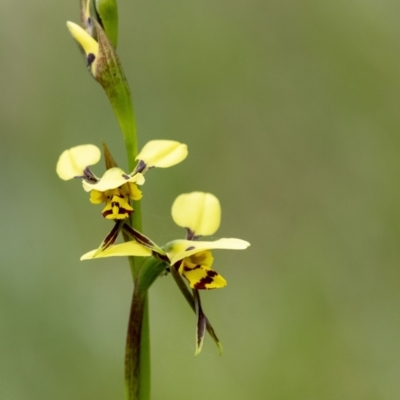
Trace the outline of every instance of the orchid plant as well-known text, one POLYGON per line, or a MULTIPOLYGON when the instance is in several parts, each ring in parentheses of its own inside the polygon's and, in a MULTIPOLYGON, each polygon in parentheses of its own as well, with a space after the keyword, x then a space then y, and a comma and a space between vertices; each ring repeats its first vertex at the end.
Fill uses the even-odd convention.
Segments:
POLYGON ((118 167, 105 142, 103 147, 106 169, 102 177, 97 177, 90 168, 101 159, 101 151, 97 146, 90 144, 79 145, 66 150, 60 155, 56 168, 57 175, 64 180, 79 179, 92 204, 104 204, 101 214, 103 218, 114 221, 113 227, 97 248, 82 255, 81 260, 118 256, 128 256, 134 284, 126 345, 125 370, 126 396, 128 400, 150 400, 149 330, 148 321, 148 291, 158 276, 170 273, 188 303, 197 315, 195 356, 200 354, 207 330, 222 353, 222 346, 209 321, 203 311, 199 293, 203 290, 224 288, 228 283, 213 267, 212 249, 244 250, 251 244, 241 239, 225 238, 213 241, 201 241, 201 237, 213 235, 219 228, 221 217, 221 207, 218 199, 212 193, 196 192, 178 195, 172 206, 172 218, 175 223, 186 230, 185 238, 173 240, 163 245, 158 245, 143 233, 140 204, 143 196, 139 187, 145 183, 145 175, 151 168, 169 168, 181 162, 188 156, 187 145, 171 140, 153 140, 147 143, 139 153, 137 149, 136 124, 129 87, 116 52, 118 36, 118 17, 116 0, 81 0, 81 26, 68 21, 67 26, 84 53, 89 72, 104 89, 122 130, 131 172, 127 173, 118 167), (116 243, 121 231, 124 243, 116 243))

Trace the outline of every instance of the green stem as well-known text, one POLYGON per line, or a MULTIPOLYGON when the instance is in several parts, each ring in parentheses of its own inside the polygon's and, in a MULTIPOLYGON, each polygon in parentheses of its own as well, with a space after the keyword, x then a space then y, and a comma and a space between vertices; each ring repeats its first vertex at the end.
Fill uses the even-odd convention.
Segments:
MULTIPOLYGON (((132 300, 131 310, 128 327, 125 361, 125 373, 127 400, 150 400, 150 345, 148 319, 147 291, 140 290, 138 283, 142 265, 140 257, 128 257, 135 285, 132 300)), ((97 21, 93 20, 96 30, 99 47, 99 51, 96 62, 96 72, 95 77, 104 89, 109 100, 123 134, 130 172, 134 170, 136 163, 135 159, 138 153, 136 120, 129 86, 121 66, 118 56, 104 31, 97 21)), ((142 232, 141 203, 138 201, 133 203, 134 214, 131 220, 131 226, 138 231, 142 232)), ((124 234, 125 241, 130 240, 128 236, 124 234)))
POLYGON ((137 286, 135 283, 135 288, 133 293, 129 321, 126 345, 125 362, 125 374, 126 396, 127 400, 145 400, 140 396, 141 388, 141 380, 143 380, 142 375, 146 372, 141 370, 141 353, 143 352, 142 345, 142 329, 146 299, 146 296, 141 294, 139 290, 137 290, 137 286))
POLYGON ((150 336, 149 313, 149 296, 147 291, 145 296, 142 323, 141 343, 140 362, 140 390, 139 395, 140 400, 150 400, 151 386, 150 373, 151 369, 150 350, 150 336), (148 373, 143 372, 147 371, 148 373))

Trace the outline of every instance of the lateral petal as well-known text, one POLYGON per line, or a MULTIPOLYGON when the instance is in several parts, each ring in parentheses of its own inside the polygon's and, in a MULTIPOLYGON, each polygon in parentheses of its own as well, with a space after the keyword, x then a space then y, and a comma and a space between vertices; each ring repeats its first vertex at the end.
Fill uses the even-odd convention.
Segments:
POLYGON ((97 249, 91 251, 85 254, 81 258, 81 260, 86 260, 94 258, 100 258, 118 256, 140 256, 144 257, 151 256, 152 252, 148 249, 133 241, 129 241, 124 243, 112 246, 101 252, 96 255, 97 249))
POLYGON ((84 175, 85 168, 89 166, 94 165, 100 160, 101 156, 100 150, 97 146, 90 144, 73 147, 64 151, 60 156, 57 163, 56 170, 59 177, 63 180, 69 180, 75 177, 84 175))
POLYGON ((241 250, 245 249, 251 245, 248 242, 240 239, 232 238, 224 238, 214 241, 200 241, 178 240, 173 241, 169 243, 165 246, 165 250, 172 265, 181 260, 192 255, 204 250, 221 249, 237 250, 241 250))
POLYGON ((179 163, 186 158, 188 153, 187 146, 183 144, 176 141, 162 140, 152 140, 147 143, 143 148, 136 158, 136 160, 142 160, 146 165, 146 170, 153 167, 164 168, 170 167, 179 163))

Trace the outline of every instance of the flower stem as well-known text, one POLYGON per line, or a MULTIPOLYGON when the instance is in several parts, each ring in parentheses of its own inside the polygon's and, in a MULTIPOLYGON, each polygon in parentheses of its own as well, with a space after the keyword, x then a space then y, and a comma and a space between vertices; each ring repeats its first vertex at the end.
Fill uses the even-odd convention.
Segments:
MULTIPOLYGON (((146 295, 142 295, 137 288, 135 283, 130 312, 126 345, 125 362, 125 375, 126 397, 129 400, 145 400, 140 397, 141 389, 141 376, 147 372, 141 369, 141 353, 143 352, 142 345, 142 328, 144 315, 146 307, 146 295)), ((144 342, 144 343, 148 342, 148 338, 144 342)), ((147 380, 149 383, 149 375, 147 380)))
MULTIPOLYGON (((125 360, 125 374, 126 394, 128 400, 150 400, 150 347, 147 296, 147 290, 141 290, 138 284, 141 269, 144 264, 140 257, 128 257, 133 278, 134 286, 127 336, 125 360)), ((104 89, 109 100, 123 134, 128 159, 129 171, 133 171, 136 164, 136 157, 138 153, 137 134, 136 122, 130 89, 122 69, 121 64, 113 46, 100 25, 94 20, 99 46, 98 64, 95 77, 104 89)), ((138 231, 142 231, 141 205, 139 200, 132 203, 135 211, 130 221, 132 227, 138 231)), ((127 241, 131 239, 124 232, 124 240, 127 241)))

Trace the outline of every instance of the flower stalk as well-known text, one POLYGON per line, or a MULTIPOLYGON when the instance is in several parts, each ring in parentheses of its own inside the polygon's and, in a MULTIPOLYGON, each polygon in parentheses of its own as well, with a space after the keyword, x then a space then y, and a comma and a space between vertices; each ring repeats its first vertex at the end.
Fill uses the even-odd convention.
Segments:
POLYGON ((145 183, 144 175, 152 168, 167 168, 182 162, 188 154, 187 145, 169 140, 151 140, 138 154, 136 120, 129 86, 116 51, 118 36, 118 13, 116 0, 81 0, 81 26, 67 21, 68 29, 83 51, 89 72, 105 91, 123 134, 130 172, 126 173, 118 166, 104 142, 103 151, 107 170, 100 179, 89 168, 98 162, 101 156, 100 149, 90 144, 73 147, 64 151, 59 158, 56 170, 62 180, 80 179, 84 190, 90 194, 90 202, 94 204, 105 204, 101 214, 106 220, 113 220, 114 226, 97 249, 83 255, 80 260, 116 256, 128 256, 134 284, 127 332, 125 360, 125 384, 127 400, 150 400, 150 346, 149 323, 149 288, 161 274, 170 271, 178 287, 197 317, 195 356, 201 352, 206 329, 222 354, 222 346, 202 308, 199 290, 217 289, 225 287, 227 282, 212 266, 214 260, 211 249, 245 250, 250 244, 240 239, 226 238, 213 241, 198 240, 205 236, 213 235, 220 225, 221 209, 218 199, 210 193, 196 192, 179 195, 172 206, 172 217, 176 224, 187 231, 186 239, 173 240, 160 247, 142 232, 141 203, 142 193, 139 187, 145 183), (115 244, 121 233, 125 243, 115 244))

